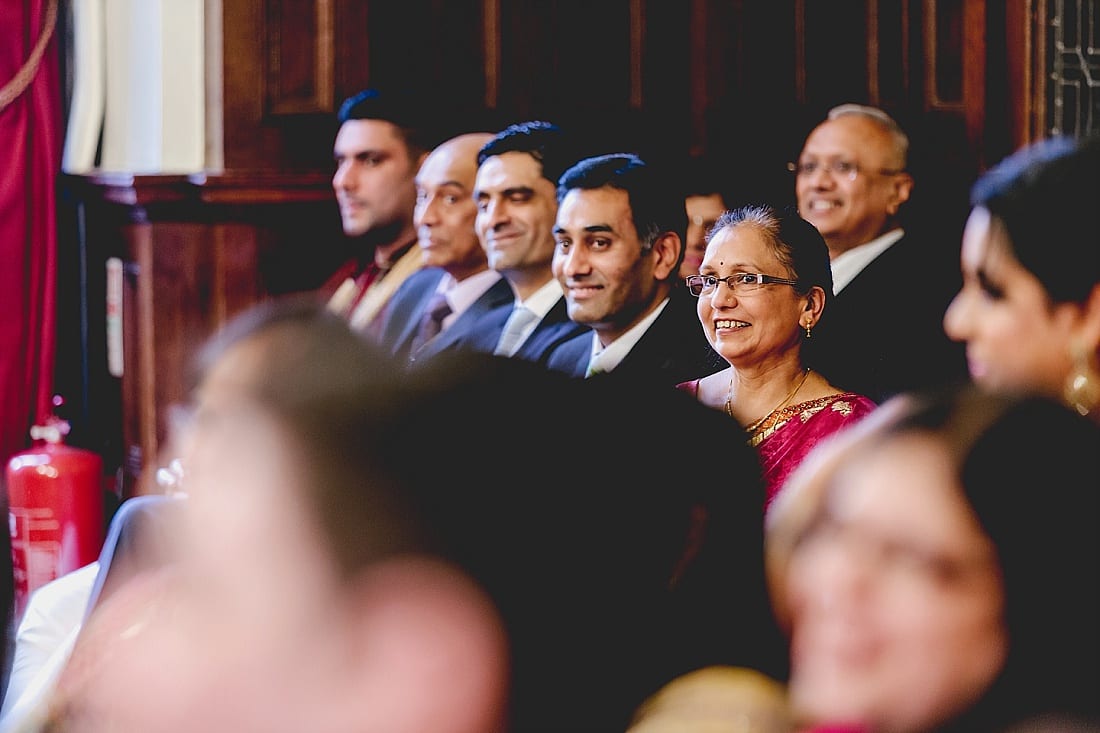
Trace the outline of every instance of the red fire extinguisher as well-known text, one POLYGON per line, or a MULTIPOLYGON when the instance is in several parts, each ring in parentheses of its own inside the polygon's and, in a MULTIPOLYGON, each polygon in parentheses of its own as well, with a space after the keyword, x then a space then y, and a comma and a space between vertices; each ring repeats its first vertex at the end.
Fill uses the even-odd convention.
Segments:
MULTIPOLYGON (((29 432, 35 446, 11 457, 6 468, 9 508, 9 524, 15 585, 15 618, 21 617, 29 595, 45 583, 97 559, 104 539, 102 459, 96 453, 64 444, 63 439, 70 429, 69 423, 51 414, 42 425, 33 426, 29 432)), ((54 405, 60 405, 60 397, 54 397, 54 405)))

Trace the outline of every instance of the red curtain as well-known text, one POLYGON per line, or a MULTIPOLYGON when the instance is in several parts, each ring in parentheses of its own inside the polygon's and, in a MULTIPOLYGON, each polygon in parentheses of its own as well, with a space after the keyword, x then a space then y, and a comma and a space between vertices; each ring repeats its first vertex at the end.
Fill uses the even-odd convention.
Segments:
MULTIPOLYGON (((56 314, 56 268, 55 185, 60 168, 61 130, 61 108, 56 35, 52 35, 40 58, 38 66, 25 91, 0 110, 0 456, 5 466, 9 457, 29 445, 29 427, 49 414, 53 386, 56 314)), ((16 77, 31 55, 44 29, 49 27, 49 10, 56 10, 56 1, 46 0, 0 0, 0 88, 16 77)))

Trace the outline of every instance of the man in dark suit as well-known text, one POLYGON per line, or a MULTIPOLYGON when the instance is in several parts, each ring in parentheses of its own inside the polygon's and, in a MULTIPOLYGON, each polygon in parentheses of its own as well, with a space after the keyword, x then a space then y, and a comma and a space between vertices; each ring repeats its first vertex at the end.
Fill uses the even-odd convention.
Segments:
POLYGON ((551 268, 554 250, 553 226, 557 210, 556 181, 563 171, 576 160, 564 132, 554 124, 542 121, 515 123, 501 131, 480 150, 474 195, 478 211, 476 227, 491 268, 500 273, 513 290, 515 300, 491 312, 463 343, 478 351, 537 362, 559 344, 587 329, 569 319, 563 294, 551 268))
POLYGON ((865 394, 878 402, 901 391, 931 387, 967 378, 964 349, 949 340, 941 327, 945 310, 961 285, 958 246, 948 246, 941 236, 920 236, 902 227, 898 211, 909 198, 915 182, 906 169, 910 140, 893 119, 877 108, 848 104, 835 107, 807 137, 797 163, 791 164, 800 214, 818 228, 829 246, 835 293, 806 347, 807 362, 841 388, 865 394))
POLYGON ((474 229, 476 206, 471 194, 477 168, 476 153, 492 135, 483 132, 460 135, 443 143, 433 150, 421 166, 415 177, 417 195, 414 215, 424 267, 408 277, 392 296, 382 316, 380 342, 402 361, 410 363, 428 358, 455 346, 489 310, 511 301, 511 289, 497 272, 488 268, 486 257, 474 229))
POLYGON ((554 231, 556 243, 553 270, 565 293, 570 319, 589 326, 591 331, 563 344, 546 358, 547 367, 578 376, 607 373, 665 387, 715 372, 723 361, 713 352, 698 321, 695 301, 676 281, 683 254, 682 238, 686 229, 685 197, 669 177, 633 154, 610 154, 583 159, 563 174, 558 185, 559 207, 554 231))

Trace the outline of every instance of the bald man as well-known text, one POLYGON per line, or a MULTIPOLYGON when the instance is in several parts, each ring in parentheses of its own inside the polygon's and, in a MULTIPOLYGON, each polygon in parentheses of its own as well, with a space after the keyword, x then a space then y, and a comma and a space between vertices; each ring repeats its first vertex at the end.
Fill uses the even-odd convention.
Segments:
POLYGON ((410 276, 396 291, 382 316, 381 343, 408 364, 451 348, 489 311, 512 300, 511 288, 498 272, 489 268, 487 258, 475 230, 477 207, 473 197, 478 151, 493 136, 486 131, 457 135, 437 146, 422 163, 415 177, 416 197, 414 217, 422 259, 422 269, 410 276), (443 315, 428 332, 421 328, 431 321, 436 305, 445 306, 443 315))
POLYGON ((838 386, 881 401, 898 392, 937 386, 967 378, 964 351, 946 337, 942 327, 943 314, 961 284, 958 249, 934 238, 922 240, 903 229, 899 214, 916 184, 907 170, 909 137, 891 117, 879 108, 848 104, 835 106, 807 138, 797 162, 790 165, 800 214, 818 228, 829 247, 835 295, 827 300, 824 314, 806 347, 808 363, 838 386))

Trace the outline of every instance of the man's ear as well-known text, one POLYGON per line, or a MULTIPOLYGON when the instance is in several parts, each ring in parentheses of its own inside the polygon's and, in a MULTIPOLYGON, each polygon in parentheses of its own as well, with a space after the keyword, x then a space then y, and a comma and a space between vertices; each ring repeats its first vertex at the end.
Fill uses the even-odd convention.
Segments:
POLYGON ((677 272, 683 249, 682 239, 674 232, 668 231, 659 235, 654 242, 651 249, 656 258, 654 266, 654 278, 662 281, 669 279, 670 274, 677 272))
POLYGON ((901 172, 893 176, 893 181, 891 185, 890 196, 887 205, 887 210, 891 216, 896 215, 902 204, 909 200, 914 185, 914 181, 911 175, 906 172, 901 172))
POLYGON ((356 690, 355 697, 357 709, 361 730, 424 731, 455 733, 501 730, 507 693, 508 666, 506 637, 499 616, 487 594, 461 570, 438 559, 424 556, 405 556, 382 561, 363 572, 348 588, 349 609, 344 618, 351 628, 347 653, 349 683, 345 690, 356 690))

